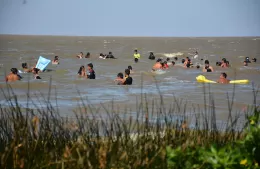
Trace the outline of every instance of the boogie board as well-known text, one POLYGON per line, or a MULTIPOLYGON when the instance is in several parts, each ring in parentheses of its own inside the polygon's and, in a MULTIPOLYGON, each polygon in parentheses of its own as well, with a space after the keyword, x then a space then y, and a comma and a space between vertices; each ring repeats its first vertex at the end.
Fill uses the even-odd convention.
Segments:
MULTIPOLYGON (((200 75, 196 77, 197 82, 202 83, 217 83, 217 82, 210 80, 206 79, 205 76, 201 75, 200 75)), ((245 84, 249 83, 249 80, 245 80, 247 79, 243 80, 231 80, 230 83, 233 84, 245 84)))
POLYGON ((41 70, 42 71, 46 68, 51 61, 51 60, 45 58, 41 56, 39 56, 38 63, 37 61, 36 68, 37 68, 41 70))

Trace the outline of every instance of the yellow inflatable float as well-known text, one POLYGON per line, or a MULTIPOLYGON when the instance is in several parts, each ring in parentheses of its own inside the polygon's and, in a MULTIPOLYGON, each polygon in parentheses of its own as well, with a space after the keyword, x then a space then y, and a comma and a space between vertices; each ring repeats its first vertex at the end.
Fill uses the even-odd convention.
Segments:
MULTIPOLYGON (((200 75, 196 77, 197 82, 202 83, 217 83, 217 82, 210 80, 206 79, 206 77, 202 75, 200 75)), ((230 83, 233 84, 248 84, 249 82, 249 80, 245 80, 247 79, 243 80, 231 80, 230 83)))

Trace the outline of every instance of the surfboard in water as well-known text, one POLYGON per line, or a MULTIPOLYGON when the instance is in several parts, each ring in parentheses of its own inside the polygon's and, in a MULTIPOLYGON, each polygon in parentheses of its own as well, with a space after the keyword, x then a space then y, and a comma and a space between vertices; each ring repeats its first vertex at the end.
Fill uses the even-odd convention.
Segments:
POLYGON ((41 56, 39 56, 38 63, 37 61, 36 68, 37 68, 41 70, 42 71, 46 68, 51 61, 51 60, 45 58, 41 56))

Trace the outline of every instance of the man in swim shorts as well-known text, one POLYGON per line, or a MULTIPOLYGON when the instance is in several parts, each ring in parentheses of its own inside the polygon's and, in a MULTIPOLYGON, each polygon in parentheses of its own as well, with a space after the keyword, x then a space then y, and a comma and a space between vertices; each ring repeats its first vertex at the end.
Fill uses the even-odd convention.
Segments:
POLYGON ((217 83, 227 84, 231 81, 227 79, 227 74, 225 73, 221 73, 219 80, 218 79, 217 83))

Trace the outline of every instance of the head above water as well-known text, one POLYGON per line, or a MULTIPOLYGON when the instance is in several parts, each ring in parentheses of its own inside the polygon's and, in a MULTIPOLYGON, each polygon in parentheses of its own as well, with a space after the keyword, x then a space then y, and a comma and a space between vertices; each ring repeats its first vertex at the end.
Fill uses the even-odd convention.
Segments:
POLYGON ((81 74, 82 72, 85 68, 83 65, 79 68, 78 74, 81 74))
POLYGON ((132 66, 129 65, 128 68, 130 70, 132 70, 132 66))
POLYGON ((135 53, 138 53, 138 50, 134 50, 135 53))
POLYGON ((83 52, 80 52, 81 55, 83 55, 83 52))
POLYGON ((150 55, 154 55, 153 52, 150 52, 150 55))
POLYGON ((123 73, 119 72, 121 73, 118 73, 117 77, 123 79, 123 73))
POLYGON ((18 72, 17 68, 11 68, 11 72, 14 74, 17 74, 18 72))
POLYGON ((166 58, 166 61, 170 61, 170 58, 166 58))
POLYGON ((196 68, 199 69, 200 67, 200 65, 197 65, 196 68))
POLYGON ((90 62, 87 66, 91 69, 93 69, 93 64, 91 63, 90 62))
POLYGON ((227 78, 227 74, 224 72, 222 73, 221 73, 220 77, 225 78, 227 78))
POLYGON ((56 56, 54 58, 55 60, 59 60, 57 59, 60 57, 56 56))
POLYGON ((182 59, 182 63, 186 62, 185 61, 185 59, 182 59))
POLYGON ((175 64, 175 62, 173 60, 172 63, 173 67, 175 64))
POLYGON ((109 54, 112 55, 112 52, 110 50, 109 54))
POLYGON ((174 60, 177 61, 178 59, 178 57, 174 57, 174 60))
POLYGON ((129 69, 125 69, 125 74, 129 76, 130 74, 130 70, 129 69))
POLYGON ((204 65, 209 65, 209 61, 207 60, 206 59, 204 63, 206 64, 204 65))
POLYGON ((27 63, 22 63, 22 68, 27 69, 28 68, 27 63))
POLYGON ((158 58, 156 62, 161 62, 163 60, 159 58, 159 60, 158 58))
POLYGON ((258 60, 255 58, 253 58, 252 61, 255 62, 258 60))
POLYGON ((39 70, 38 68, 33 68, 33 72, 34 74, 38 74, 39 70))

